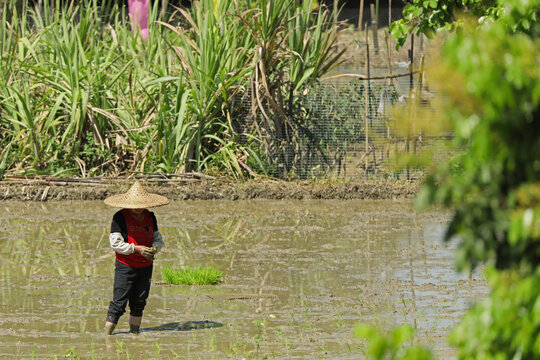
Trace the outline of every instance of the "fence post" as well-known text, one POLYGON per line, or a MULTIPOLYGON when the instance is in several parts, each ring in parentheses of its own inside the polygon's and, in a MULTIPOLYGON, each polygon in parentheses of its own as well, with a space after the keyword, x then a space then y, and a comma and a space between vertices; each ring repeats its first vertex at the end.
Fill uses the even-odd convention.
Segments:
MULTIPOLYGON (((424 55, 421 55, 419 72, 417 85, 416 96, 419 105, 421 105, 422 96, 424 65, 424 55)), ((416 156, 417 148, 421 143, 421 138, 422 136, 421 129, 418 134, 416 132, 416 128, 413 128, 414 134, 414 139, 413 152, 416 156)))
POLYGON ((411 34, 411 44, 409 52, 409 74, 410 72, 409 79, 409 95, 411 95, 411 92, 413 88, 413 82, 414 82, 413 77, 413 73, 414 53, 414 34, 411 34))
POLYGON ((363 16, 364 0, 360 0, 359 17, 358 24, 358 28, 360 32, 362 30, 363 16))
MULTIPOLYGON (((389 75, 390 76, 387 81, 387 85, 389 86, 393 85, 394 87, 399 89, 399 82, 393 80, 392 75, 393 75, 391 62, 390 49, 390 39, 389 30, 385 32, 386 58, 389 75)), ((387 139, 388 143, 387 147, 386 156, 387 160, 389 158, 391 137, 390 130, 390 124, 388 116, 386 117, 387 127, 387 139)))
POLYGON ((391 85, 394 84, 392 67, 391 65, 390 44, 389 45, 390 40, 389 31, 387 31, 383 34, 385 34, 385 38, 386 56, 386 60, 388 71, 389 76, 390 76, 387 80, 387 85, 391 85))
POLYGON ((371 25, 373 34, 374 50, 375 54, 378 54, 378 22, 377 13, 375 10, 375 6, 372 2, 370 5, 371 15, 371 25))
POLYGON ((369 126, 370 104, 370 88, 369 84, 370 72, 370 65, 369 42, 368 38, 367 23, 365 30, 366 54, 366 62, 365 66, 366 70, 365 91, 365 149, 365 176, 367 177, 368 173, 369 161, 369 126))
POLYGON ((388 26, 390 30, 390 26, 392 22, 392 0, 389 0, 388 11, 388 26))
MULTIPOLYGON (((409 70, 410 74, 409 79, 409 101, 412 102, 413 100, 413 92, 414 76, 413 72, 414 56, 414 34, 411 34, 411 46, 409 52, 409 70)), ((406 146, 406 153, 409 154, 410 150, 410 132, 409 129, 407 133, 406 146)), ((410 169, 408 163, 406 169, 406 174, 407 180, 410 180, 410 169)), ((413 120, 413 128, 414 126, 414 118, 413 120)))

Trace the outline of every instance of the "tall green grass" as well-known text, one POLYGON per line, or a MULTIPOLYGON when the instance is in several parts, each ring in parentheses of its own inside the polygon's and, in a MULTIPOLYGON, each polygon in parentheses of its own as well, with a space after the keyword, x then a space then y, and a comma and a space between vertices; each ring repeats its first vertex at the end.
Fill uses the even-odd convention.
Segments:
POLYGON ((229 0, 203 0, 194 2, 190 9, 180 9, 165 19, 156 2, 152 2, 149 39, 144 41, 132 33, 126 9, 111 1, 83 0, 77 1, 44 0, 41 7, 16 6, 15 2, 4 2, 0 27, 0 146, 0 162, 9 174, 45 174, 74 176, 119 175, 129 171, 174 172, 215 170, 242 177, 247 165, 264 173, 279 145, 267 137, 282 137, 283 131, 294 133, 291 101, 308 85, 337 63, 338 57, 333 51, 338 30, 326 22, 327 15, 322 8, 313 14, 310 3, 299 8, 294 0, 265 1, 229 0), (239 132, 232 124, 241 121, 242 99, 249 99, 256 123, 239 132))
POLYGON ((176 270, 169 267, 164 267, 162 270, 163 279, 168 283, 174 285, 213 285, 221 283, 223 275, 221 271, 211 268, 187 268, 176 270))

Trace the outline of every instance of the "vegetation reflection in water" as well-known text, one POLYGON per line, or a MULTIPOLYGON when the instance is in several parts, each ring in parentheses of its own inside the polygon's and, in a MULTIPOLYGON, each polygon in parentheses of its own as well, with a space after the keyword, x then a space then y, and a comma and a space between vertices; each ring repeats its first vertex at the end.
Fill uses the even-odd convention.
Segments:
POLYGON ((100 202, 52 202, 41 205, 15 202, 3 202, 4 217, 0 220, 1 294, 0 356, 27 358, 33 354, 38 357, 52 357, 70 352, 84 358, 192 358, 244 357, 249 358, 319 357, 358 358, 362 344, 351 331, 359 321, 372 323, 385 330, 406 322, 416 328, 421 342, 431 343, 443 358, 453 354, 444 344, 447 333, 477 296, 486 290, 480 278, 459 278, 453 270, 452 251, 439 243, 449 214, 434 212, 416 215, 408 202, 384 201, 214 201, 174 202, 168 207, 155 209, 167 245, 156 259, 154 280, 140 337, 125 334, 127 323, 122 320, 113 339, 106 340, 101 331, 112 287, 114 257, 108 245, 111 211, 100 202), (169 286, 160 279, 161 269, 168 267, 211 267, 223 271, 225 282, 216 286, 169 286))

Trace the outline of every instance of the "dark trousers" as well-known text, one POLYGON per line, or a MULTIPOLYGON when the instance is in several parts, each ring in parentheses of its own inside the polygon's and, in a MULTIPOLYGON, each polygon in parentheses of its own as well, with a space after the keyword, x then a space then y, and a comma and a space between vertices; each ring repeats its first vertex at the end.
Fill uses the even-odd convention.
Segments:
POLYGON ((143 268, 136 268, 123 264, 117 260, 115 265, 114 286, 113 300, 110 303, 107 315, 107 321, 111 322, 116 324, 121 315, 125 312, 126 306, 129 300, 130 315, 135 316, 142 316, 149 293, 151 281, 153 265, 143 268))

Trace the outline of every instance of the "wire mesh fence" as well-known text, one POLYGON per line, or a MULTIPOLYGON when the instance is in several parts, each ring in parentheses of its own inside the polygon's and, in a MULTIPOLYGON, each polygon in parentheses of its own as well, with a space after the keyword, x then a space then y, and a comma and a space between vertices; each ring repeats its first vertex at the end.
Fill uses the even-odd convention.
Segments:
MULTIPOLYGON (((450 134, 434 134, 429 135, 420 133, 405 135, 396 132, 398 119, 392 115, 397 107, 402 106, 404 111, 409 95, 408 87, 391 82, 381 76, 374 80, 357 79, 331 82, 322 82, 312 87, 294 100, 295 104, 288 117, 288 133, 279 135, 277 129, 267 129, 261 133, 271 145, 267 149, 265 156, 270 163, 271 175, 282 178, 294 178, 305 179, 334 177, 357 178, 362 177, 370 179, 390 177, 400 179, 414 180, 425 172, 425 168, 420 164, 403 167, 398 166, 400 158, 429 153, 440 161, 450 156, 449 150, 443 146, 451 138, 450 134)), ((249 128, 257 127, 255 119, 244 111, 245 121, 249 128)), ((430 101, 424 99, 420 106, 430 107, 430 101)))

